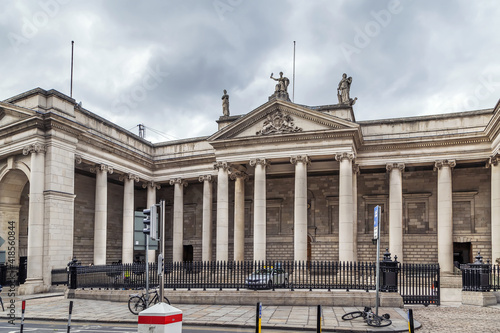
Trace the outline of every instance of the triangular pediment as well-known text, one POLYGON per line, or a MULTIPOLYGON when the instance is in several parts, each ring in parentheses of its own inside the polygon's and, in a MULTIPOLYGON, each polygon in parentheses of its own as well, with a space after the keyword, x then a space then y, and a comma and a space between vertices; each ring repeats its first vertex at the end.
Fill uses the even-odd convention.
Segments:
POLYGON ((208 139, 209 142, 224 140, 265 137, 285 135, 298 135, 316 132, 325 132, 345 130, 359 130, 359 125, 353 122, 314 110, 308 107, 281 100, 273 100, 248 113, 229 125, 217 132, 208 139))
POLYGON ((34 115, 35 111, 21 109, 17 107, 6 104, 2 102, 0 105, 0 127, 11 125, 28 118, 34 115))

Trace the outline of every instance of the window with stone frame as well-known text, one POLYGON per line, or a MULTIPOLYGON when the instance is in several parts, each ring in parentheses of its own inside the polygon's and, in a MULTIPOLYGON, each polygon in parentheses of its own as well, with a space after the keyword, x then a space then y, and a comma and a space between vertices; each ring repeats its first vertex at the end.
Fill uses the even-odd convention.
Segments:
POLYGON ((475 196, 479 193, 474 191, 468 192, 454 192, 453 195, 453 234, 462 234, 475 233, 475 196))
POLYGON ((282 207, 283 199, 279 198, 275 199, 266 199, 267 206, 266 207, 266 235, 278 235, 282 233, 283 226, 282 223, 282 207))
POLYGON ((380 234, 388 234, 389 230, 387 214, 388 214, 387 209, 386 211, 388 196, 386 195, 377 195, 373 196, 363 196, 365 204, 365 210, 364 214, 365 218, 364 234, 373 234, 374 224, 374 209, 378 204, 381 208, 381 214, 379 223, 380 227, 380 234))
POLYGON ((339 228, 339 206, 338 197, 334 196, 329 196, 326 198, 328 213, 328 233, 331 234, 338 234, 339 228))
POLYGON ((197 225, 196 212, 196 204, 185 204, 183 208, 184 212, 183 213, 183 223, 184 235, 184 239, 195 239, 199 236, 201 236, 201 232, 200 227, 202 226, 197 225))
POLYGON ((404 230, 405 234, 425 234, 429 233, 429 213, 428 209, 429 205, 429 197, 433 194, 429 193, 412 193, 408 194, 403 194, 403 208, 404 230))

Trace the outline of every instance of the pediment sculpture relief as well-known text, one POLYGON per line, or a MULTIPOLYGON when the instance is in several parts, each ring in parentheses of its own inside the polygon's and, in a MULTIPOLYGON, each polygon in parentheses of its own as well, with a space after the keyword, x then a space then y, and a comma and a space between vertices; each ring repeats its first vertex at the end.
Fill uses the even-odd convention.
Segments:
POLYGON ((302 129, 294 125, 293 119, 290 115, 284 114, 282 111, 278 110, 273 113, 268 114, 266 120, 264 121, 262 130, 256 132, 257 135, 282 134, 285 133, 293 133, 302 131, 302 129))

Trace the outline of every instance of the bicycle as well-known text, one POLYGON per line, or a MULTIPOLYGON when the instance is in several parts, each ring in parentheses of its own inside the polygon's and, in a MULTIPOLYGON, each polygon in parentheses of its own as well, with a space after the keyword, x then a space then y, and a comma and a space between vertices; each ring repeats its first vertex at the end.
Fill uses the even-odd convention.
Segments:
MULTIPOLYGON (((149 302, 146 302, 146 294, 145 292, 140 295, 138 294, 133 294, 129 295, 128 307, 131 313, 138 315, 142 311, 146 309, 152 305, 159 303, 159 295, 157 289, 148 293, 149 298, 149 302)), ((166 296, 164 296, 164 302, 170 305, 170 302, 166 296)))
POLYGON ((381 316, 376 315, 371 309, 370 307, 365 307, 363 311, 356 311, 347 313, 342 316, 342 320, 350 320, 362 317, 369 326, 380 327, 384 327, 388 326, 392 324, 392 321, 388 318, 390 318, 390 314, 385 314, 381 316))

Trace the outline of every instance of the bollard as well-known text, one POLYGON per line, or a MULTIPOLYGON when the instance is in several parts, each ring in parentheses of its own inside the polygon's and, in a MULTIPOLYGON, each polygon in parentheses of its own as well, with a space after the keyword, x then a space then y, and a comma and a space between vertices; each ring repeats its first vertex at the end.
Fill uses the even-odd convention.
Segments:
POLYGON ((323 332, 322 331, 322 307, 323 306, 319 305, 317 307, 317 328, 316 332, 319 333, 323 332))
POLYGON ((20 327, 20 333, 23 333, 24 320, 25 308, 25 302, 27 301, 23 300, 22 303, 22 311, 20 327))
POLYGON ((256 308, 256 328, 255 332, 257 333, 261 333, 261 328, 262 310, 262 303, 260 302, 258 302, 256 308))
POLYGON ((138 333, 148 333, 152 332, 159 333, 182 333, 182 311, 166 303, 159 303, 139 313, 138 322, 138 333))
POLYGON ((67 333, 69 333, 71 329, 71 318, 73 306, 73 301, 70 301, 69 306, 69 313, 68 322, 67 333))
POLYGON ((415 333, 414 328, 413 311, 414 310, 410 309, 408 311, 408 321, 409 333, 415 333))

